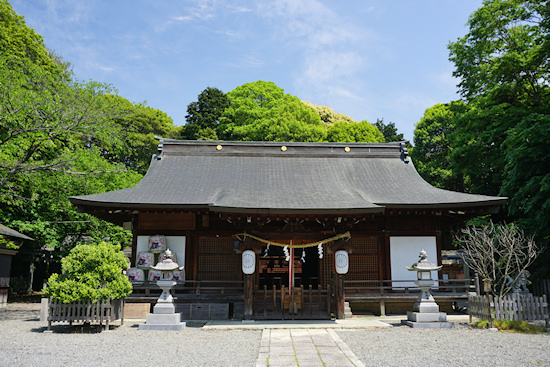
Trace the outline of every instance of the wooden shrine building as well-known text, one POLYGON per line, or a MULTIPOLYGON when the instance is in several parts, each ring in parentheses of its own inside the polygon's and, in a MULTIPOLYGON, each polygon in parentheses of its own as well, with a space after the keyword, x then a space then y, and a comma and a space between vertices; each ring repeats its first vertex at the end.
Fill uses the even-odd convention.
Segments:
MULTIPOLYGON (((404 268, 417 260, 419 251, 425 249, 431 261, 441 263, 442 234, 449 226, 473 217, 497 211, 507 198, 467 194, 434 188, 418 175, 403 143, 295 143, 161 140, 158 154, 154 156, 147 174, 135 187, 99 194, 72 197, 70 201, 82 211, 133 230, 132 266, 139 270, 131 276, 135 284, 132 299, 137 302, 155 302, 155 274, 147 267, 158 260, 154 246, 165 245, 177 255, 176 261, 185 267, 185 274, 179 274, 174 296, 190 319, 198 312, 209 312, 203 317, 294 318, 343 317, 343 300, 356 304, 375 301, 383 314, 385 301, 415 298, 411 274, 404 268), (335 266, 335 252, 346 251, 340 261, 335 266)), ((445 267, 437 278, 447 280, 445 289, 441 281, 438 287, 452 295, 460 294, 453 286, 454 276, 444 276, 445 267)))
POLYGON ((12 257, 19 253, 16 249, 7 245, 8 240, 18 247, 23 246, 23 241, 34 241, 32 238, 2 224, 0 224, 0 235, 4 241, 0 241, 0 308, 5 307, 7 304, 10 282, 10 274, 12 261, 12 257))

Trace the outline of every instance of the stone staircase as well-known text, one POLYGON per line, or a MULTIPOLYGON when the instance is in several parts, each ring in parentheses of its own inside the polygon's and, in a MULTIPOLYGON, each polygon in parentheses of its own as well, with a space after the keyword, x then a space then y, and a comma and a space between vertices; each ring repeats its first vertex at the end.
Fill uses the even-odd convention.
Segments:
POLYGON ((351 308, 349 304, 349 302, 344 302, 344 319, 349 319, 353 317, 353 314, 351 308))

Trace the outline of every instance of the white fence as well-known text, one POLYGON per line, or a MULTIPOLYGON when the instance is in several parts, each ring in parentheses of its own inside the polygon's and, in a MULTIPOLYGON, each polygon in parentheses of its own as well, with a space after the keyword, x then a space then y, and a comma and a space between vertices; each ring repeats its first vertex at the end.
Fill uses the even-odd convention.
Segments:
POLYGON ((514 294, 503 297, 482 296, 470 295, 468 298, 468 308, 471 322, 473 317, 489 320, 491 327, 494 327, 494 320, 505 320, 510 321, 514 320, 521 321, 545 320, 547 329, 549 326, 549 321, 548 304, 546 296, 538 297, 530 295, 523 295, 514 294))

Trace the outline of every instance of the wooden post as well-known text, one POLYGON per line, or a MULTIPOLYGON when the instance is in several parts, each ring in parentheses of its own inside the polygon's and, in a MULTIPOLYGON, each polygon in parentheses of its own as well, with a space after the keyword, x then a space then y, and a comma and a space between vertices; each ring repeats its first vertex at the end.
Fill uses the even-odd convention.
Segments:
MULTIPOLYGON (((494 320, 492 316, 491 303, 492 297, 491 295, 487 295, 486 297, 487 301, 487 311, 489 322, 491 328, 494 328, 494 320)), ((494 301, 495 307, 496 305, 496 299, 495 297, 494 301)))
POLYGON ((245 290, 244 313, 244 317, 248 320, 252 318, 253 314, 253 278, 254 274, 246 274, 244 275, 245 281, 245 290))
POLYGON ((344 275, 338 274, 336 276, 335 303, 335 314, 337 319, 343 319, 344 317, 344 275))

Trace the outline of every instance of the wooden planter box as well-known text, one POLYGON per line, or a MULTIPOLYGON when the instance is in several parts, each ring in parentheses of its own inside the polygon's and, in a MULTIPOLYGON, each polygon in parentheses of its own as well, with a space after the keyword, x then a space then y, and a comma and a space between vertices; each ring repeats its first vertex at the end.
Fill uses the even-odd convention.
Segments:
POLYGON ((70 326, 75 322, 99 323, 99 325, 104 326, 104 330, 109 330, 109 322, 121 319, 123 323, 124 313, 124 299, 111 300, 109 299, 94 302, 92 301, 84 301, 72 303, 63 303, 50 297, 49 302, 47 322, 48 320, 48 326, 47 330, 51 330, 51 326, 52 322, 68 322, 70 326))

